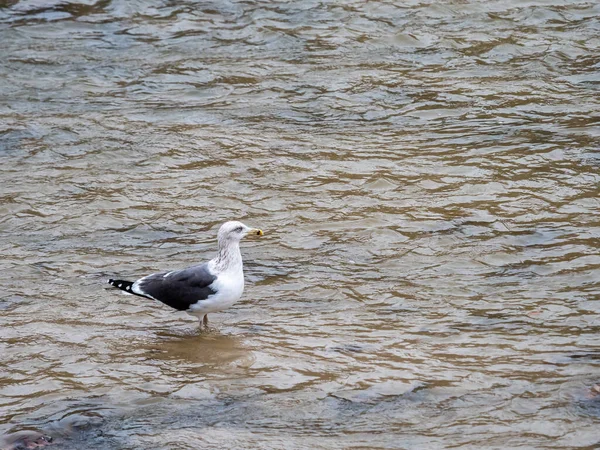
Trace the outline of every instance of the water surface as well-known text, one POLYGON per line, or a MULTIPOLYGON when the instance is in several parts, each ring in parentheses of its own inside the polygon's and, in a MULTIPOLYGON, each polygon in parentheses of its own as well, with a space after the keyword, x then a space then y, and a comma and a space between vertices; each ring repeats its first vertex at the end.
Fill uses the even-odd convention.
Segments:
POLYGON ((582 1, 229 1, 30 0, 0 2, 0 355, 0 434, 34 430, 53 437, 55 446, 66 449, 260 448, 264 449, 407 448, 593 448, 599 444, 600 402, 591 388, 600 381, 599 125, 600 4, 582 1), (212 318, 216 332, 199 336, 195 319, 161 305, 105 289, 106 277, 134 278, 155 271, 184 267, 212 257, 219 223, 234 218, 264 229, 266 236, 243 243, 247 286, 242 302, 212 318))

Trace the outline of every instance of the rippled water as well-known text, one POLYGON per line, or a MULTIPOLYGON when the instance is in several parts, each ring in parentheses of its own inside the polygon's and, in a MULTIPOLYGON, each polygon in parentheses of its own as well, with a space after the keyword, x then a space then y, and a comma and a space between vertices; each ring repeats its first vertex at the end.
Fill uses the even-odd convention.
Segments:
POLYGON ((573 0, 521 1, 227 1, 0 1, 0 349, 0 433, 35 430, 54 438, 54 446, 65 449, 262 448, 596 448, 599 442, 600 400, 591 387, 600 381, 600 262, 599 167, 600 3, 573 0), (151 302, 105 289, 107 276, 137 277, 152 271, 183 267, 212 257, 218 224, 233 217, 266 230, 264 239, 244 242, 247 288, 241 303, 211 318, 218 331, 199 336, 195 319, 151 302))

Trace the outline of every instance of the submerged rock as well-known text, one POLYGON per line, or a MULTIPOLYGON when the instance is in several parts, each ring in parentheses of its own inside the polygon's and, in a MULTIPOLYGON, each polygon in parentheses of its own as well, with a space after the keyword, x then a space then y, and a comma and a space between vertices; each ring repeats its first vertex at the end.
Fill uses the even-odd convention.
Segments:
POLYGON ((4 436, 0 440, 0 450, 25 450, 41 448, 52 444, 53 438, 49 436, 42 435, 41 433, 33 431, 21 431, 4 436))

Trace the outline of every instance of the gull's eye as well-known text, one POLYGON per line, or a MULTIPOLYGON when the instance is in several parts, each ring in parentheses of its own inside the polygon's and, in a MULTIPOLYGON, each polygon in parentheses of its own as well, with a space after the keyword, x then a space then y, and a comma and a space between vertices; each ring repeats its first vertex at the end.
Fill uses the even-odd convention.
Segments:
POLYGON ((238 233, 242 232, 243 228, 244 227, 238 226, 240 227, 235 228, 233 231, 237 233, 238 233))

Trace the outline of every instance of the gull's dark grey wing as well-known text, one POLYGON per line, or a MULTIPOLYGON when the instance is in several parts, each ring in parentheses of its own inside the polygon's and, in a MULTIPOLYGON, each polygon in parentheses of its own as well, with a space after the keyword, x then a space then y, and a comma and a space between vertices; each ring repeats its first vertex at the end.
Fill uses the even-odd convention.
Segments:
POLYGON ((188 310, 190 306, 199 301, 204 300, 217 292, 210 287, 217 278, 209 269, 206 263, 178 271, 151 274, 136 281, 130 289, 134 293, 152 298, 179 310, 188 310))

